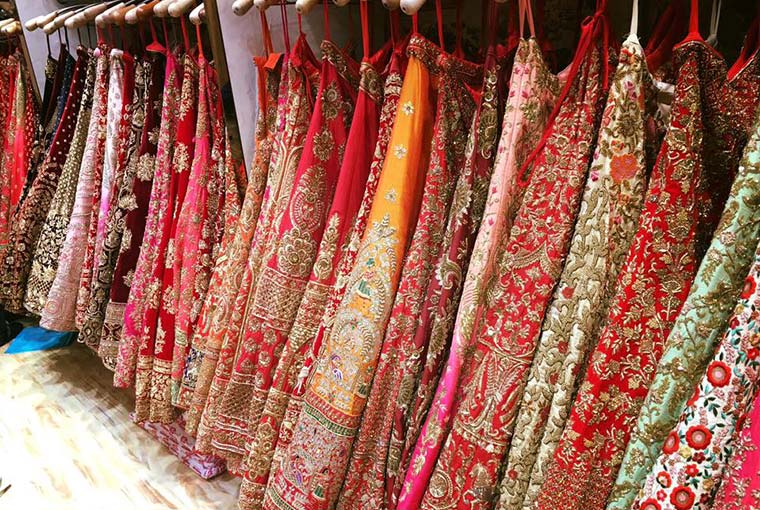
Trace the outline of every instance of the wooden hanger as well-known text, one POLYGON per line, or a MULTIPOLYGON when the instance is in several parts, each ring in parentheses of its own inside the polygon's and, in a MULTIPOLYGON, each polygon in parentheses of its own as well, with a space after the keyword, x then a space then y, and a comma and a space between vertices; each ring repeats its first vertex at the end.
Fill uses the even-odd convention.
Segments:
POLYGON ((196 0, 175 0, 168 6, 168 12, 170 16, 177 18, 183 16, 196 6, 196 0))
POLYGON ((15 36, 20 34, 22 30, 22 27, 20 22, 16 20, 11 20, 11 23, 6 24, 0 29, 5 36, 15 36))
POLYGON ((403 12, 408 15, 412 15, 417 14, 424 4, 425 4, 425 0, 400 0, 400 7, 403 12))
POLYGON ((111 23, 110 16, 126 5, 122 0, 99 14, 95 18, 95 22, 97 27, 103 29, 111 23))
POLYGON ((199 25, 203 23, 206 18, 205 5, 202 3, 192 10, 189 15, 190 22, 195 25, 199 25))
POLYGON ((257 9, 262 11, 267 9, 274 1, 272 0, 254 0, 254 5, 257 9))
POLYGON ((153 9, 154 16, 162 18, 165 18, 169 16, 168 10, 170 5, 175 0, 162 0, 156 4, 153 9))
POLYGON ((147 20, 154 15, 153 10, 160 0, 147 0, 136 6, 125 15, 125 21, 129 24, 136 24, 139 22, 147 20))
POLYGON ((310 12, 313 8, 320 0, 296 0, 295 6, 296 10, 299 14, 304 15, 310 12))
POLYGON ((51 22, 61 13, 66 11, 68 9, 60 9, 50 13, 41 15, 28 21, 26 25, 27 30, 32 31, 45 26, 51 22))
POLYGON ((65 21, 76 14, 76 10, 73 9, 57 16, 49 23, 42 27, 43 32, 50 35, 63 27, 65 21))
POLYGON ((232 9, 234 14, 241 16, 245 15, 254 5, 254 0, 235 0, 232 4, 232 9))

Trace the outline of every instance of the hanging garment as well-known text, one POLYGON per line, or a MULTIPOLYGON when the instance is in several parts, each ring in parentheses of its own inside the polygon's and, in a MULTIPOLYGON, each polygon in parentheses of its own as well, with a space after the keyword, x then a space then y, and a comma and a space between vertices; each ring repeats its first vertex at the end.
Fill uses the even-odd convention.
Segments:
POLYGON ((68 48, 61 44, 59 60, 55 61, 55 66, 50 107, 50 115, 48 120, 44 125, 40 124, 32 153, 32 159, 30 163, 19 202, 20 205, 27 197, 37 177, 38 172, 48 154, 52 139, 57 131, 69 93, 76 61, 69 53, 68 48))
POLYGON ((90 225, 92 209, 97 206, 100 194, 100 182, 105 143, 107 99, 109 74, 109 58, 107 48, 102 45, 93 51, 93 56, 96 60, 96 72, 90 119, 74 202, 65 239, 61 248, 56 273, 41 314, 40 325, 50 330, 61 331, 74 331, 76 300, 90 225))
POLYGON ((4 251, 7 245, 7 235, 9 228, 9 223, 13 213, 20 202, 29 167, 32 161, 36 134, 38 133, 40 118, 38 113, 39 109, 31 81, 33 77, 21 61, 20 57, 16 57, 18 70, 14 87, 11 108, 7 120, 3 152, 0 158, 0 173, 3 177, 5 189, 0 206, 0 255, 4 251))
MULTIPOLYGON (((182 67, 173 53, 167 51, 161 116, 153 180, 145 229, 142 245, 151 249, 140 251, 125 311, 125 318, 116 373, 127 373, 130 379, 135 378, 136 370, 141 372, 141 379, 136 382, 135 394, 149 395, 153 347, 152 340, 148 338, 142 343, 144 330, 146 326, 145 315, 149 307, 157 306, 159 296, 158 281, 168 238, 168 224, 172 210, 172 202, 170 186, 171 174, 171 164, 177 132, 177 125, 182 82, 182 67), (138 356, 141 352, 142 356, 138 364, 138 356)), ((137 421, 148 418, 151 406, 147 401, 135 410, 137 421)))
POLYGON ((679 76, 672 105, 670 126, 651 177, 638 229, 620 274, 608 317, 597 347, 591 354, 586 374, 575 399, 573 408, 538 497, 536 509, 547 510, 561 506, 570 510, 603 509, 612 488, 633 423, 648 389, 667 336, 688 293, 699 262, 716 223, 713 212, 725 195, 720 193, 726 188, 727 172, 734 172, 723 164, 729 154, 708 150, 711 144, 723 139, 716 129, 724 124, 718 109, 725 72, 724 64, 713 50, 700 40, 691 40, 676 48, 675 58, 679 76))
POLYGON ((413 35, 408 48, 409 60, 389 147, 390 155, 386 158, 364 236, 358 252, 355 266, 346 285, 346 292, 335 318, 335 322, 315 365, 304 395, 302 411, 293 425, 282 427, 262 508, 271 509, 284 507, 322 509, 333 508, 345 475, 350 449, 368 393, 383 333, 388 320, 401 273, 402 262, 419 212, 425 174, 429 161, 436 94, 436 62, 442 51, 417 35, 413 35))
POLYGON ((88 64, 88 56, 86 50, 80 48, 62 116, 51 145, 51 149, 38 170, 27 195, 14 214, 9 239, 9 249, 4 253, 0 272, 0 299, 6 310, 15 313, 23 313, 23 301, 35 247, 48 212, 73 138, 75 126, 79 113, 88 64))
MULTIPOLYGON (((338 501, 338 508, 359 508, 371 501, 379 507, 393 500, 399 457, 407 429, 407 411, 417 398, 423 399, 414 386, 424 363, 430 327, 438 307, 455 307, 456 298, 449 295, 456 285, 457 275, 467 271, 461 268, 471 243, 461 242, 468 233, 470 221, 477 226, 484 204, 498 127, 498 92, 504 59, 496 57, 495 48, 491 47, 482 70, 453 59, 441 64, 438 101, 439 108, 433 134, 433 153, 427 174, 420 215, 405 263, 369 396, 348 466, 347 477, 338 501), (479 91, 474 81, 482 74, 482 87, 479 91), (477 90, 474 101, 467 89, 477 90), (473 219, 470 214, 470 207, 478 211, 473 219)), ((448 332, 438 329, 436 338, 430 338, 432 350, 444 349, 448 332)))
MULTIPOLYGON (((221 182, 219 212, 215 229, 221 235, 221 239, 214 244, 210 257, 209 276, 206 286, 207 290, 202 300, 199 295, 193 306, 192 312, 197 317, 191 339, 201 338, 196 333, 201 312, 206 301, 205 297, 211 292, 213 270, 222 256, 226 254, 234 242, 240 218, 244 193, 248 183, 245 166, 233 158, 224 127, 222 105, 217 101, 218 116, 219 121, 214 124, 219 127, 221 136, 212 135, 212 147, 220 146, 220 149, 212 148, 212 154, 217 151, 223 155, 221 182)), ((199 344, 191 342, 182 375, 179 402, 190 410, 196 393, 199 372, 204 358, 204 353, 199 344)), ((196 430, 187 425, 187 418, 185 418, 185 429, 194 437, 196 430)))
POLYGON ((644 202, 647 180, 663 131, 654 126, 662 126, 657 101, 658 90, 647 68, 643 50, 633 30, 621 49, 618 68, 612 80, 595 151, 567 259, 547 312, 520 406, 500 488, 499 510, 518 510, 531 507, 544 480, 546 468, 551 460, 568 416, 580 373, 588 352, 593 348, 605 318, 617 276, 628 252, 644 202))
POLYGON ((251 243, 265 196, 265 191, 269 177, 270 157, 279 125, 284 125, 284 107, 278 124, 278 101, 280 86, 280 74, 284 72, 285 94, 287 81, 287 65, 282 66, 282 54, 273 54, 268 57, 258 57, 254 59, 258 75, 258 115, 255 136, 256 152, 233 240, 217 259, 209 287, 192 341, 191 357, 194 352, 196 357, 188 361, 188 370, 196 371, 194 395, 186 416, 186 429, 193 435, 197 433, 201 416, 205 408, 221 345, 229 319, 233 312, 234 301, 241 284, 251 243))
POLYGON ((595 16, 585 24, 568 83, 555 110, 556 116, 543 135, 543 142, 534 153, 535 159, 526 161, 531 173, 523 204, 516 216, 508 243, 503 246, 497 272, 489 290, 489 306, 471 346, 453 346, 432 406, 410 462, 398 505, 399 509, 436 508, 444 504, 454 508, 492 508, 500 466, 509 444, 519 401, 538 338, 543 317, 568 249, 606 93, 609 30, 603 1, 595 16))
MULTIPOLYGON (((302 33, 283 65, 283 71, 279 96, 278 127, 271 153, 268 180, 259 216, 248 252, 245 269, 225 331, 198 432, 197 447, 200 451, 211 451, 213 437, 226 388, 237 359, 237 354, 243 331, 255 294, 256 284, 263 264, 273 253, 279 222, 286 209, 307 134, 319 77, 318 63, 302 33)), ((245 451, 239 447, 233 454, 239 456, 245 451)))
POLYGON ((97 346, 98 354, 105 366, 113 371, 115 367, 118 351, 113 344, 100 345, 104 321, 115 268, 122 244, 126 217, 134 202, 132 191, 138 166, 138 150, 145 119, 146 73, 151 73, 143 60, 136 61, 131 55, 124 53, 125 66, 123 94, 124 105, 117 134, 115 174, 102 247, 94 261, 88 306, 80 333, 81 341, 91 346, 97 346))
POLYGON ((185 410, 189 405, 193 392, 182 386, 189 346, 189 339, 193 333, 202 302, 208 287, 215 249, 220 242, 223 229, 223 220, 220 215, 224 207, 224 122, 215 73, 201 51, 200 59, 198 117, 195 139, 195 148, 186 198, 178 219, 177 234, 174 246, 174 297, 176 313, 174 353, 172 359, 172 404, 185 410))
POLYGON ((337 225, 325 223, 336 186, 347 139, 358 87, 358 66, 330 41, 325 39, 321 47, 323 56, 320 85, 303 151, 295 177, 287 207, 278 228, 278 237, 258 278, 247 319, 243 325, 238 358, 220 407, 212 443, 216 449, 223 451, 230 470, 236 472, 247 454, 252 433, 249 426, 258 424, 276 366, 273 361, 282 350, 296 318, 298 307, 306 290, 316 291, 306 286, 315 263, 318 249, 324 236, 326 244, 333 241, 337 225))
MULTIPOLYGON (((97 262, 102 249, 112 194, 119 191, 114 189, 114 184, 117 161, 117 145, 121 113, 130 101, 123 98, 125 82, 125 65, 131 69, 132 63, 131 58, 125 63, 123 50, 112 49, 110 53, 108 97, 107 102, 106 129, 103 162, 100 180, 100 191, 97 204, 93 204, 91 215, 86 248, 77 297, 76 314, 76 323, 77 329, 82 330, 90 298, 93 273, 97 268, 97 262)), ((91 347, 97 348, 97 343, 91 347)), ((83 341, 82 337, 77 340, 83 341)))
MULTIPOLYGON (((5 151, 8 145, 9 138, 12 138, 12 130, 8 122, 11 115, 12 103, 15 97, 15 89, 17 82, 17 74, 19 70, 16 59, 14 55, 0 55, 0 90, 7 91, 7 93, 0 95, 0 149, 5 151)), ((0 155, 0 252, 6 248, 8 237, 9 221, 13 211, 11 207, 11 177, 2 161, 6 157, 4 153, 0 155)))
MULTIPOLYGON (((369 55, 368 25, 363 23, 363 34, 365 57, 360 66, 359 89, 350 129, 331 207, 326 216, 326 226, 311 274, 289 335, 277 362, 271 385, 260 414, 249 426, 251 442, 238 506, 247 509, 260 509, 272 463, 278 435, 291 399, 303 385, 300 375, 307 353, 316 349, 318 329, 335 282, 338 270, 364 196, 368 178, 372 168, 373 158, 380 128, 380 118, 383 101, 383 71, 389 64, 389 59, 394 52, 390 43, 373 55, 369 55)), ((362 5, 362 20, 368 22, 366 5, 362 5)))
POLYGON ((95 75, 97 60, 89 49, 87 67, 80 108, 69 150, 46 218, 41 230, 33 258, 25 295, 24 306, 31 314, 40 315, 45 305, 58 268, 59 259, 72 214, 84 151, 90 122, 95 75))
MULTIPOLYGON (((661 509, 708 509, 718 486, 715 481, 720 479, 732 449, 731 445, 737 421, 749 405, 760 366, 757 353, 754 315, 755 303, 760 297, 756 283, 760 268, 760 253, 756 249, 754 265, 750 269, 727 329, 709 363, 704 376, 686 406, 676 426, 666 437, 661 451, 645 479, 644 486, 634 501, 633 508, 650 509, 654 503, 661 509), (666 500, 658 502, 658 494, 665 494, 666 500)), ((724 261, 740 261, 751 244, 757 245, 760 232, 760 124, 756 124, 755 131, 747 146, 722 219, 705 260, 723 283, 723 291, 718 299, 710 299, 714 306, 717 300, 729 299, 725 291, 725 282, 730 280, 726 274, 731 270, 724 261), (717 239, 725 240, 720 256, 709 257, 715 251, 717 239)), ((700 319, 700 328, 704 328, 705 320, 700 319)))
MULTIPOLYGON (((750 175, 746 184, 744 179, 737 180, 731 189, 730 199, 723 212, 720 225, 710 243, 710 237, 705 235, 697 241, 711 244, 692 285, 691 290, 665 342, 664 350, 626 450, 616 484, 608 508, 627 510, 659 454, 667 433, 672 430, 713 354, 719 337, 723 333, 752 261, 752 254, 760 234, 760 211, 758 191, 750 175)), ((720 199, 726 195, 726 185, 736 173, 742 152, 755 119, 760 93, 760 51, 731 70, 726 78, 725 64, 718 55, 710 52, 711 72, 701 84, 703 88, 704 157, 707 174, 699 192, 708 198, 700 203, 700 213, 712 222, 720 199)))
MULTIPOLYGON (((119 351, 122 336, 125 310, 143 241, 156 162, 156 154, 163 100, 162 94, 165 65, 164 56, 153 55, 148 57, 144 63, 146 81, 144 85, 145 95, 144 110, 137 110, 143 114, 143 127, 140 135, 139 146, 131 164, 135 165, 133 185, 130 194, 124 197, 127 204, 121 245, 113 275, 113 281, 105 314, 99 349, 115 355, 117 367, 120 359, 119 351)), ((120 378, 121 374, 117 369, 114 378, 114 387, 124 387, 120 378)))
POLYGON ((186 196, 195 144, 195 133, 208 128, 206 119, 201 119, 202 126, 198 123, 199 68, 197 62, 187 53, 183 59, 183 73, 181 93, 177 113, 176 136, 171 160, 167 215, 163 219, 162 243, 165 247, 159 254, 153 280, 143 313, 144 326, 140 352, 138 358, 136 387, 140 389, 136 396, 137 422, 146 419, 152 422, 167 423, 175 420, 176 414, 171 402, 171 381, 172 357, 174 348, 176 301, 173 284, 174 280, 173 272, 175 256, 175 246, 179 216, 186 196))
MULTIPOLYGON (((715 510, 750 510, 756 508, 760 505, 760 478, 758 474, 760 470, 760 450, 757 446, 760 442, 760 394, 755 386, 755 396, 736 424, 736 432, 731 449, 731 455, 720 483, 720 487, 711 508, 715 510)), ((686 496, 685 501, 687 505, 690 498, 688 492, 682 491, 686 496)), ((652 504, 647 507, 641 507, 652 509, 652 504)))

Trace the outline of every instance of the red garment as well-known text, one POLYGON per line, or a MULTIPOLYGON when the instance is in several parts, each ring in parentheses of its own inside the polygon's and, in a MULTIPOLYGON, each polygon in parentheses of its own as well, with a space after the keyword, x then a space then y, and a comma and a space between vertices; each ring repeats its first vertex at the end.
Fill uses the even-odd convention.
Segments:
POLYGON ((46 217, 71 143, 79 111, 88 61, 87 51, 80 47, 62 117, 52 141, 50 150, 40 167, 21 205, 15 212, 11 221, 8 248, 4 254, 0 270, 0 299, 6 310, 17 313, 23 313, 23 301, 28 277, 37 240, 46 217))
POLYGON ((345 154, 339 174, 333 201, 327 216, 326 227, 315 262, 292 328, 276 366, 271 385, 260 416, 249 425, 252 441, 238 506, 247 509, 260 508, 269 474, 280 428, 283 422, 288 402, 295 392, 306 353, 316 349, 317 334, 327 301, 332 290, 348 239, 354 228, 354 219, 359 211, 371 169, 380 126, 380 114, 383 100, 382 75, 392 51, 392 46, 388 44, 376 54, 364 59, 361 64, 359 92, 345 148, 345 154))
MULTIPOLYGON (((161 282, 171 225, 172 212, 174 206, 172 182, 173 178, 172 165, 175 141, 178 131, 178 113, 180 106, 183 70, 175 55, 167 53, 163 108, 157 150, 155 170, 145 234, 142 243, 152 248, 141 251, 125 313, 125 321, 119 363, 126 366, 127 372, 132 364, 131 357, 136 353, 135 386, 136 400, 135 421, 148 420, 155 421, 152 411, 153 362, 156 339, 154 334, 161 297, 161 282)), ((162 413, 156 411, 156 419, 162 413)), ((165 408, 156 406, 157 411, 165 408)), ((164 384, 168 383, 165 377, 164 384)))
MULTIPOLYGON (((259 108, 256 132, 256 151, 250 177, 235 228, 231 234, 232 238, 218 258, 193 338, 188 370, 196 380, 192 402, 186 416, 186 429, 194 436, 197 432, 201 418, 206 406, 222 344, 234 306, 235 299, 242 283, 252 239, 257 226, 257 220, 264 204, 264 194, 269 176, 270 157, 277 131, 278 112, 278 101, 280 85, 280 75, 288 66, 280 67, 282 59, 280 54, 269 57, 258 57, 254 59, 258 72, 258 86, 259 108)), ((283 78, 287 84, 287 73, 283 78)))
POLYGON ((278 238, 274 240, 270 255, 257 281, 247 320, 243 325, 239 355, 224 395, 214 434, 214 446, 224 450, 231 470, 236 472, 248 451, 252 433, 250 427, 258 423, 276 366, 273 361, 278 356, 287 340, 316 259, 318 248, 326 229, 326 216, 335 191, 358 87, 358 67, 333 43, 327 40, 322 43, 323 58, 320 85, 302 155, 294 179, 293 189, 278 228, 278 238))
MULTIPOLYGON (((124 233, 119 254, 114 270, 113 279, 105 314, 100 345, 118 350, 121 338, 125 310, 144 235, 155 168, 157 140, 153 135, 158 130, 161 115, 163 80, 166 67, 163 56, 150 57, 150 72, 146 77, 145 117, 137 152, 136 170, 130 198, 130 208, 124 219, 124 233)), ((115 386, 122 387, 120 375, 116 374, 114 381, 115 386)))
POLYGON ((555 110, 556 115, 543 135, 543 141, 527 164, 531 176, 509 238, 504 246, 495 277, 488 290, 489 304, 464 363, 455 388, 439 388, 436 401, 442 391, 456 391, 451 422, 441 421, 434 402, 406 474, 406 480, 414 479, 415 490, 402 490, 398 508, 437 508, 444 504, 453 509, 488 509, 494 506, 501 465, 511 438, 517 408, 540 332, 544 315, 567 253, 578 211, 598 125, 606 98, 609 28, 603 1, 594 17, 586 21, 568 81, 555 110), (441 449, 433 468, 431 463, 435 449, 441 449), (419 490, 426 477, 430 477, 423 495, 419 490), (424 465, 415 461, 423 456, 428 460, 424 465))
POLYGON ((187 192, 193 155, 195 146, 195 134, 203 129, 208 129, 207 119, 203 119, 197 126, 199 87, 199 68, 192 56, 185 54, 183 61, 183 74, 175 139, 171 164, 171 177, 169 185, 169 195, 171 199, 168 217, 165 219, 166 249, 162 257, 158 258, 158 273, 155 300, 149 301, 150 307, 145 313, 144 340, 153 341, 151 379, 149 395, 137 394, 137 403, 150 401, 150 421, 163 423, 171 421, 175 418, 175 410, 172 405, 171 376, 175 337, 176 292, 174 286, 174 261, 176 256, 175 247, 180 212, 187 192))
POLYGON ((672 325, 689 291, 699 263, 708 245, 729 190, 735 169, 725 167, 725 161, 735 161, 734 152, 741 149, 737 136, 746 137, 727 122, 725 84, 726 68, 722 58, 693 32, 686 42, 676 48, 674 55, 678 76, 672 107, 670 125, 651 176, 639 227, 618 280, 606 325, 590 358, 588 368, 537 502, 537 509, 604 510, 633 426, 647 392, 672 325))

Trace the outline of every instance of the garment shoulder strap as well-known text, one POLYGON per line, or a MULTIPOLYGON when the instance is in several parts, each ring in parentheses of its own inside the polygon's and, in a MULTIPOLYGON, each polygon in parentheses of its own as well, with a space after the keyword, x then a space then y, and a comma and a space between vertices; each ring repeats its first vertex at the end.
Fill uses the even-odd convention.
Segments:
POLYGON ((714 47, 716 47, 718 43, 718 30, 722 5, 722 0, 713 0, 711 16, 710 27, 710 31, 707 39, 707 43, 714 47))
POLYGON ((523 37, 525 32, 524 31, 524 24, 526 20, 530 31, 530 36, 534 38, 536 37, 535 25, 534 22, 532 9, 531 0, 519 0, 518 4, 519 12, 519 26, 520 36, 523 37))
POLYGON ((638 39, 638 27, 639 9, 639 5, 638 0, 633 0, 632 4, 631 25, 630 23, 629 37, 632 36, 638 39))

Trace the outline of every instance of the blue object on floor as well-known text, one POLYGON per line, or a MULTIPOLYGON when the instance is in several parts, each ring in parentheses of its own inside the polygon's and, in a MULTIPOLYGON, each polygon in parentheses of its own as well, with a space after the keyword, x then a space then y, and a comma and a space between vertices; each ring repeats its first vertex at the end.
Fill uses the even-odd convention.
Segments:
POLYGON ((73 342, 76 336, 76 332, 57 332, 38 327, 28 327, 21 331, 15 339, 10 344, 5 352, 8 354, 12 354, 45 350, 68 346, 73 342))

